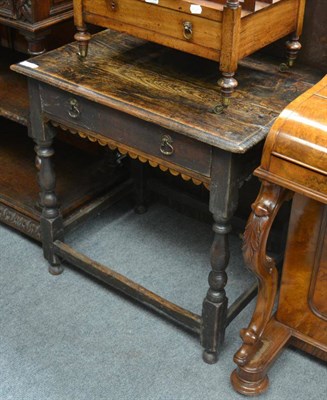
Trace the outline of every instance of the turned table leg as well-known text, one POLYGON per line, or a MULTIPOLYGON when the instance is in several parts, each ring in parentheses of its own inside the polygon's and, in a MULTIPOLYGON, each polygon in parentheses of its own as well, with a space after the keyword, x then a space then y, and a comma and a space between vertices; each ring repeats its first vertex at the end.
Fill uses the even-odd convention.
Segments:
POLYGON ((221 89, 222 110, 230 104, 230 99, 238 83, 234 76, 238 66, 239 41, 240 39, 241 15, 241 8, 239 0, 227 0, 223 10, 222 29, 222 39, 220 59, 219 61, 220 65, 220 70, 222 73, 222 78, 218 80, 218 85, 221 89))
POLYGON ((36 154, 36 166, 38 170, 38 179, 41 192, 40 196, 42 208, 41 222, 40 220, 42 241, 44 255, 50 264, 49 269, 50 274, 59 275, 63 270, 59 259, 54 252, 53 245, 54 241, 58 239, 63 240, 63 221, 58 206, 57 198, 55 192, 55 185, 56 181, 51 159, 54 154, 54 151, 52 147, 52 139, 48 139, 46 140, 36 140, 37 144, 35 148, 36 154))
POLYGON ((227 280, 227 275, 225 270, 229 261, 229 248, 228 235, 231 230, 231 227, 228 221, 224 221, 214 214, 213 232, 214 230, 214 240, 211 249, 210 257, 212 270, 209 275, 208 281, 209 283, 209 289, 203 303, 202 318, 202 344, 204 348, 203 357, 204 361, 210 364, 217 362, 218 356, 218 351, 224 340, 227 309, 228 300, 226 296, 225 287, 227 280))
POLYGON ((232 153, 229 153, 219 149, 214 149, 213 154, 211 172, 210 198, 209 207, 214 219, 213 227, 214 237, 210 255, 211 269, 208 280, 209 282, 209 289, 203 303, 202 314, 201 343, 204 349, 203 358, 205 362, 212 364, 217 361, 219 350, 224 340, 225 333, 228 301, 225 290, 227 279, 226 269, 229 262, 229 241, 228 236, 231 229, 230 221, 237 207, 238 197, 238 173, 235 159, 232 153))
POLYGON ((243 253, 245 262, 248 268, 256 275, 258 282, 258 293, 256 307, 248 328, 241 330, 241 337, 244 343, 234 356, 234 361, 238 367, 232 374, 231 381, 234 389, 240 393, 248 395, 255 395, 264 392, 268 386, 267 370, 274 357, 272 355, 268 356, 262 356, 262 361, 258 361, 258 353, 265 351, 268 355, 269 351, 268 341, 263 341, 262 338, 272 316, 272 312, 277 292, 278 274, 274 260, 266 255, 266 249, 267 241, 272 224, 283 202, 290 196, 290 192, 283 188, 271 183, 263 182, 261 189, 256 201, 252 206, 253 211, 249 218, 244 235, 244 240, 243 253))
POLYGON ((29 87, 30 109, 30 123, 29 136, 32 137, 36 144, 35 148, 36 154, 36 166, 38 170, 38 180, 40 188, 40 204, 42 208, 42 212, 40 221, 41 237, 44 255, 50 264, 49 268, 49 272, 56 275, 61 273, 62 269, 59 258, 55 254, 53 244, 55 240, 63 240, 64 233, 63 220, 58 205, 55 189, 56 180, 51 158, 54 154, 52 143, 56 133, 56 129, 44 121, 39 90, 39 83, 31 79, 28 82, 29 87))

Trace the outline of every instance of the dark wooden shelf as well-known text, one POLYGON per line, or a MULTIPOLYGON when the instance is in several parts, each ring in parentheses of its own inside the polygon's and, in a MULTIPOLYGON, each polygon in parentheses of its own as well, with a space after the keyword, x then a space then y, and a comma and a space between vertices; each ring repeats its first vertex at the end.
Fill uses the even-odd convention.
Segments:
MULTIPOLYGON (((37 205, 39 192, 34 161, 35 154, 33 141, 28 137, 26 128, 0 117, 1 135, 0 158, 1 171, 0 178, 0 220, 5 223, 35 239, 40 240, 39 222, 40 218, 40 211, 37 205)), ((91 202, 103 203, 108 200, 106 195, 113 186, 123 179, 126 174, 123 168, 119 172, 114 166, 109 157, 101 156, 95 153, 86 152, 67 143, 57 141, 56 152, 56 159, 60 159, 57 170, 57 184, 59 199, 61 203, 61 210, 67 226, 71 223, 75 223, 77 219, 92 211, 91 202), (84 214, 80 208, 86 208, 84 214), (78 213, 78 218, 74 214, 78 213)))
MULTIPOLYGON (((0 178, 0 221, 22 232, 35 239, 40 241, 40 210, 37 206, 39 193, 34 162, 35 155, 33 141, 28 137, 27 130, 29 114, 29 101, 26 78, 10 70, 9 66, 27 58, 26 54, 21 54, 9 49, 1 48, 0 67, 0 133, 1 137, 0 156, 1 173, 0 178)), ((86 143, 80 139, 69 136, 67 141, 56 141, 56 158, 60 160, 57 172, 57 185, 62 214, 67 228, 106 203, 111 199, 110 192, 111 187, 126 176, 125 170, 117 171, 111 161, 108 152, 93 143, 86 143)), ((68 135, 62 135, 63 140, 68 135)))
POLYGON ((29 102, 27 90, 27 83, 24 77, 10 70, 9 66, 27 57, 26 55, 20 54, 8 49, 1 48, 0 67, 0 116, 4 117, 23 125, 27 126, 29 107, 29 102))

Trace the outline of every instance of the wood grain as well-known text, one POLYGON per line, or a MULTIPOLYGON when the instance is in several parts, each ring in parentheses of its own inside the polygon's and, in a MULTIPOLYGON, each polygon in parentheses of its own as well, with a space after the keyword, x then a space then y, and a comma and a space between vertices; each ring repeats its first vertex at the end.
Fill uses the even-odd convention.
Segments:
POLYGON ((49 84, 59 85, 61 89, 114 109, 118 109, 126 113, 203 142, 233 152, 243 153, 264 138, 276 117, 289 102, 308 89, 321 78, 321 74, 303 68, 294 73, 281 74, 271 67, 271 60, 261 60, 261 63, 248 63, 239 69, 240 85, 234 99, 234 105, 223 114, 217 115, 214 110, 221 100, 216 83, 217 67, 215 63, 111 31, 105 31, 93 36, 89 50, 89 57, 82 60, 77 56, 77 43, 71 44, 55 52, 50 52, 40 58, 36 57, 32 61, 38 65, 37 70, 18 65, 11 67, 16 71, 49 84))

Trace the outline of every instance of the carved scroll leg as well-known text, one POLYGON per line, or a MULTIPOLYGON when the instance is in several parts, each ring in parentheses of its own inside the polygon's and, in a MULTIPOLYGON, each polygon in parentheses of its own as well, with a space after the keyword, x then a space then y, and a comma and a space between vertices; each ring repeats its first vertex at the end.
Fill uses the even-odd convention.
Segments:
POLYGON ((135 204, 134 209, 135 213, 139 214, 143 214, 147 211, 146 200, 145 201, 146 193, 146 168, 145 164, 137 160, 132 159, 131 162, 132 175, 134 184, 134 192, 135 204))
POLYGON ((63 221, 58 208, 57 199, 55 192, 55 176, 51 160, 54 153, 52 146, 52 139, 48 140, 37 141, 37 145, 35 149, 37 155, 36 160, 36 165, 39 171, 38 178, 41 191, 41 196, 42 212, 40 224, 41 224, 41 233, 44 256, 50 264, 49 268, 49 272, 55 275, 60 274, 63 270, 59 258, 54 254, 53 243, 56 240, 63 240, 63 221))
POLYGON ((202 322, 201 343, 204 348, 203 357, 204 361, 210 364, 217 362, 218 356, 218 351, 224 340, 225 329, 228 300, 224 289, 227 282, 227 275, 225 271, 229 261, 229 250, 228 233, 232 230, 228 221, 223 221, 214 216, 215 222, 212 227, 215 233, 214 240, 211 249, 211 262, 212 270, 209 275, 209 289, 203 303, 202 316, 202 322))
POLYGON ((84 25, 80 27, 78 26, 76 27, 78 32, 74 35, 75 40, 78 42, 78 46, 79 50, 78 51, 78 55, 83 58, 87 57, 88 49, 88 45, 91 38, 91 36, 89 32, 87 32, 87 29, 85 25, 84 25))
POLYGON ((278 273, 273 260, 266 255, 266 248, 268 236, 275 217, 285 199, 290 196, 290 192, 285 189, 273 184, 267 182, 263 182, 260 192, 256 201, 252 206, 253 211, 248 221, 245 231, 243 253, 246 265, 256 276, 259 284, 257 301, 255 310, 248 328, 241 330, 241 337, 243 341, 243 345, 234 356, 234 362, 238 365, 238 369, 233 372, 231 379, 234 389, 243 394, 258 394, 266 390, 268 386, 268 379, 266 374, 267 368, 262 368, 262 365, 255 367, 247 368, 252 359, 258 358, 257 353, 262 350, 263 343, 261 338, 270 319, 277 291, 278 277, 278 273))

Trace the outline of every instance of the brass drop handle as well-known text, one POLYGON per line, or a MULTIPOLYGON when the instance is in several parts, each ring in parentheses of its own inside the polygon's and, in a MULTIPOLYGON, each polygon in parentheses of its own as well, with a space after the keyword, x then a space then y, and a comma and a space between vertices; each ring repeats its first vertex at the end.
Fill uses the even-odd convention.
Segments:
POLYGON ((188 21, 184 21, 183 24, 183 35, 185 39, 190 40, 192 38, 193 32, 193 27, 192 23, 188 21))
POLYGON ((72 99, 69 101, 70 107, 70 108, 68 112, 69 116, 73 118, 77 118, 80 114, 80 111, 78 107, 79 107, 78 102, 76 99, 72 99))
POLYGON ((169 156, 173 154, 174 152, 173 142, 172 138, 168 135, 163 135, 161 139, 160 152, 165 155, 169 156))

